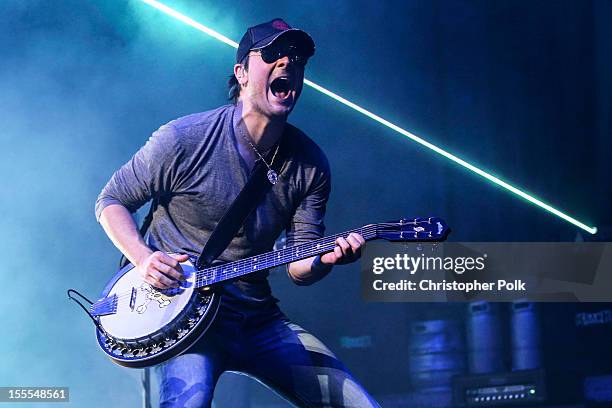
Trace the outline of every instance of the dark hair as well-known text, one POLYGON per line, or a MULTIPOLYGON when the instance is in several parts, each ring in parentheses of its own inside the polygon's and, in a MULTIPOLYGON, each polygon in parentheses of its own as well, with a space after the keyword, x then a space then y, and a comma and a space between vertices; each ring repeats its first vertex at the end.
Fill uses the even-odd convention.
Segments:
MULTIPOLYGON (((240 95, 240 85, 237 79, 233 73, 229 76, 228 83, 228 89, 229 87, 228 95, 228 99, 232 101, 235 105, 237 103, 240 95)), ((249 56, 247 55, 244 61, 243 66, 245 71, 248 71, 249 60, 249 56)))

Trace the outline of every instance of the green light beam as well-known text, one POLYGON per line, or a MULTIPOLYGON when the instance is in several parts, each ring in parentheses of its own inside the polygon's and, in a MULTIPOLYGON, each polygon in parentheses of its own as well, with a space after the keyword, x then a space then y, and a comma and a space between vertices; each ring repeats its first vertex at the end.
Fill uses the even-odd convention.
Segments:
POLYGON ((192 27, 214 38, 219 40, 224 43, 233 47, 234 48, 238 48, 239 44, 218 32, 207 27, 184 15, 158 1, 154 0, 139 0, 141 1, 192 27))
MULTIPOLYGON (((454 162, 512 193, 562 219, 592 234, 597 234, 597 228, 589 226, 555 208, 549 204, 494 176, 456 156, 383 118, 352 102, 325 88, 305 78, 304 84, 320 92, 368 117, 444 157, 454 162)), ((235 48, 238 48, 238 44, 222 34, 203 25, 156 0, 139 0, 182 22, 222 42, 235 48)))

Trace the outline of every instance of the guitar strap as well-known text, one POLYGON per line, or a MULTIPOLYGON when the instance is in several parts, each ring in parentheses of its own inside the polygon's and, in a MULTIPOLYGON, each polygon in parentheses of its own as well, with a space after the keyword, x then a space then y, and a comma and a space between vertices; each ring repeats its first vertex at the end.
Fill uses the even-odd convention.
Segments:
MULTIPOLYGON (((249 179, 236 198, 217 224, 206 243, 196 264, 197 269, 201 269, 211 265, 214 260, 224 251, 253 210, 258 206, 272 185, 268 179, 267 175, 269 168, 260 160, 257 161, 249 179)), ((276 162, 270 167, 280 175, 288 153, 289 144, 286 137, 281 137, 276 162)), ((271 151, 266 159, 270 159, 271 151)))

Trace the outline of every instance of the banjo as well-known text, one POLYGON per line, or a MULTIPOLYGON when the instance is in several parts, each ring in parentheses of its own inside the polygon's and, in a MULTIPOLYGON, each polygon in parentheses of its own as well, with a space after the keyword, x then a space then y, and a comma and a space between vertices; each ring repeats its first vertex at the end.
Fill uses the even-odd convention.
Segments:
POLYGON ((181 263, 185 278, 178 288, 158 289, 143 281, 133 264, 126 265, 110 280, 102 292, 100 299, 92 303, 88 311, 96 326, 96 333, 99 346, 113 362, 126 367, 139 368, 151 366, 165 361, 184 352, 205 334, 215 318, 221 298, 214 288, 220 283, 229 281, 251 273, 271 268, 332 251, 337 238, 353 232, 361 234, 366 240, 383 239, 390 241, 443 241, 450 230, 441 218, 426 218, 404 219, 394 222, 371 224, 346 232, 321 238, 310 242, 261 254, 240 260, 197 270, 194 258, 181 263))

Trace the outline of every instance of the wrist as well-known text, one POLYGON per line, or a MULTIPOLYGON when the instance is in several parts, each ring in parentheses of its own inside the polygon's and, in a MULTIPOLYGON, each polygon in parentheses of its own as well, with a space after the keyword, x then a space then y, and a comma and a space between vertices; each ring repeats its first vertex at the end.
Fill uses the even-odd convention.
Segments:
POLYGON ((137 254, 134 258, 134 262, 133 262, 135 266, 140 266, 154 251, 149 248, 149 247, 145 246, 139 250, 137 254))

